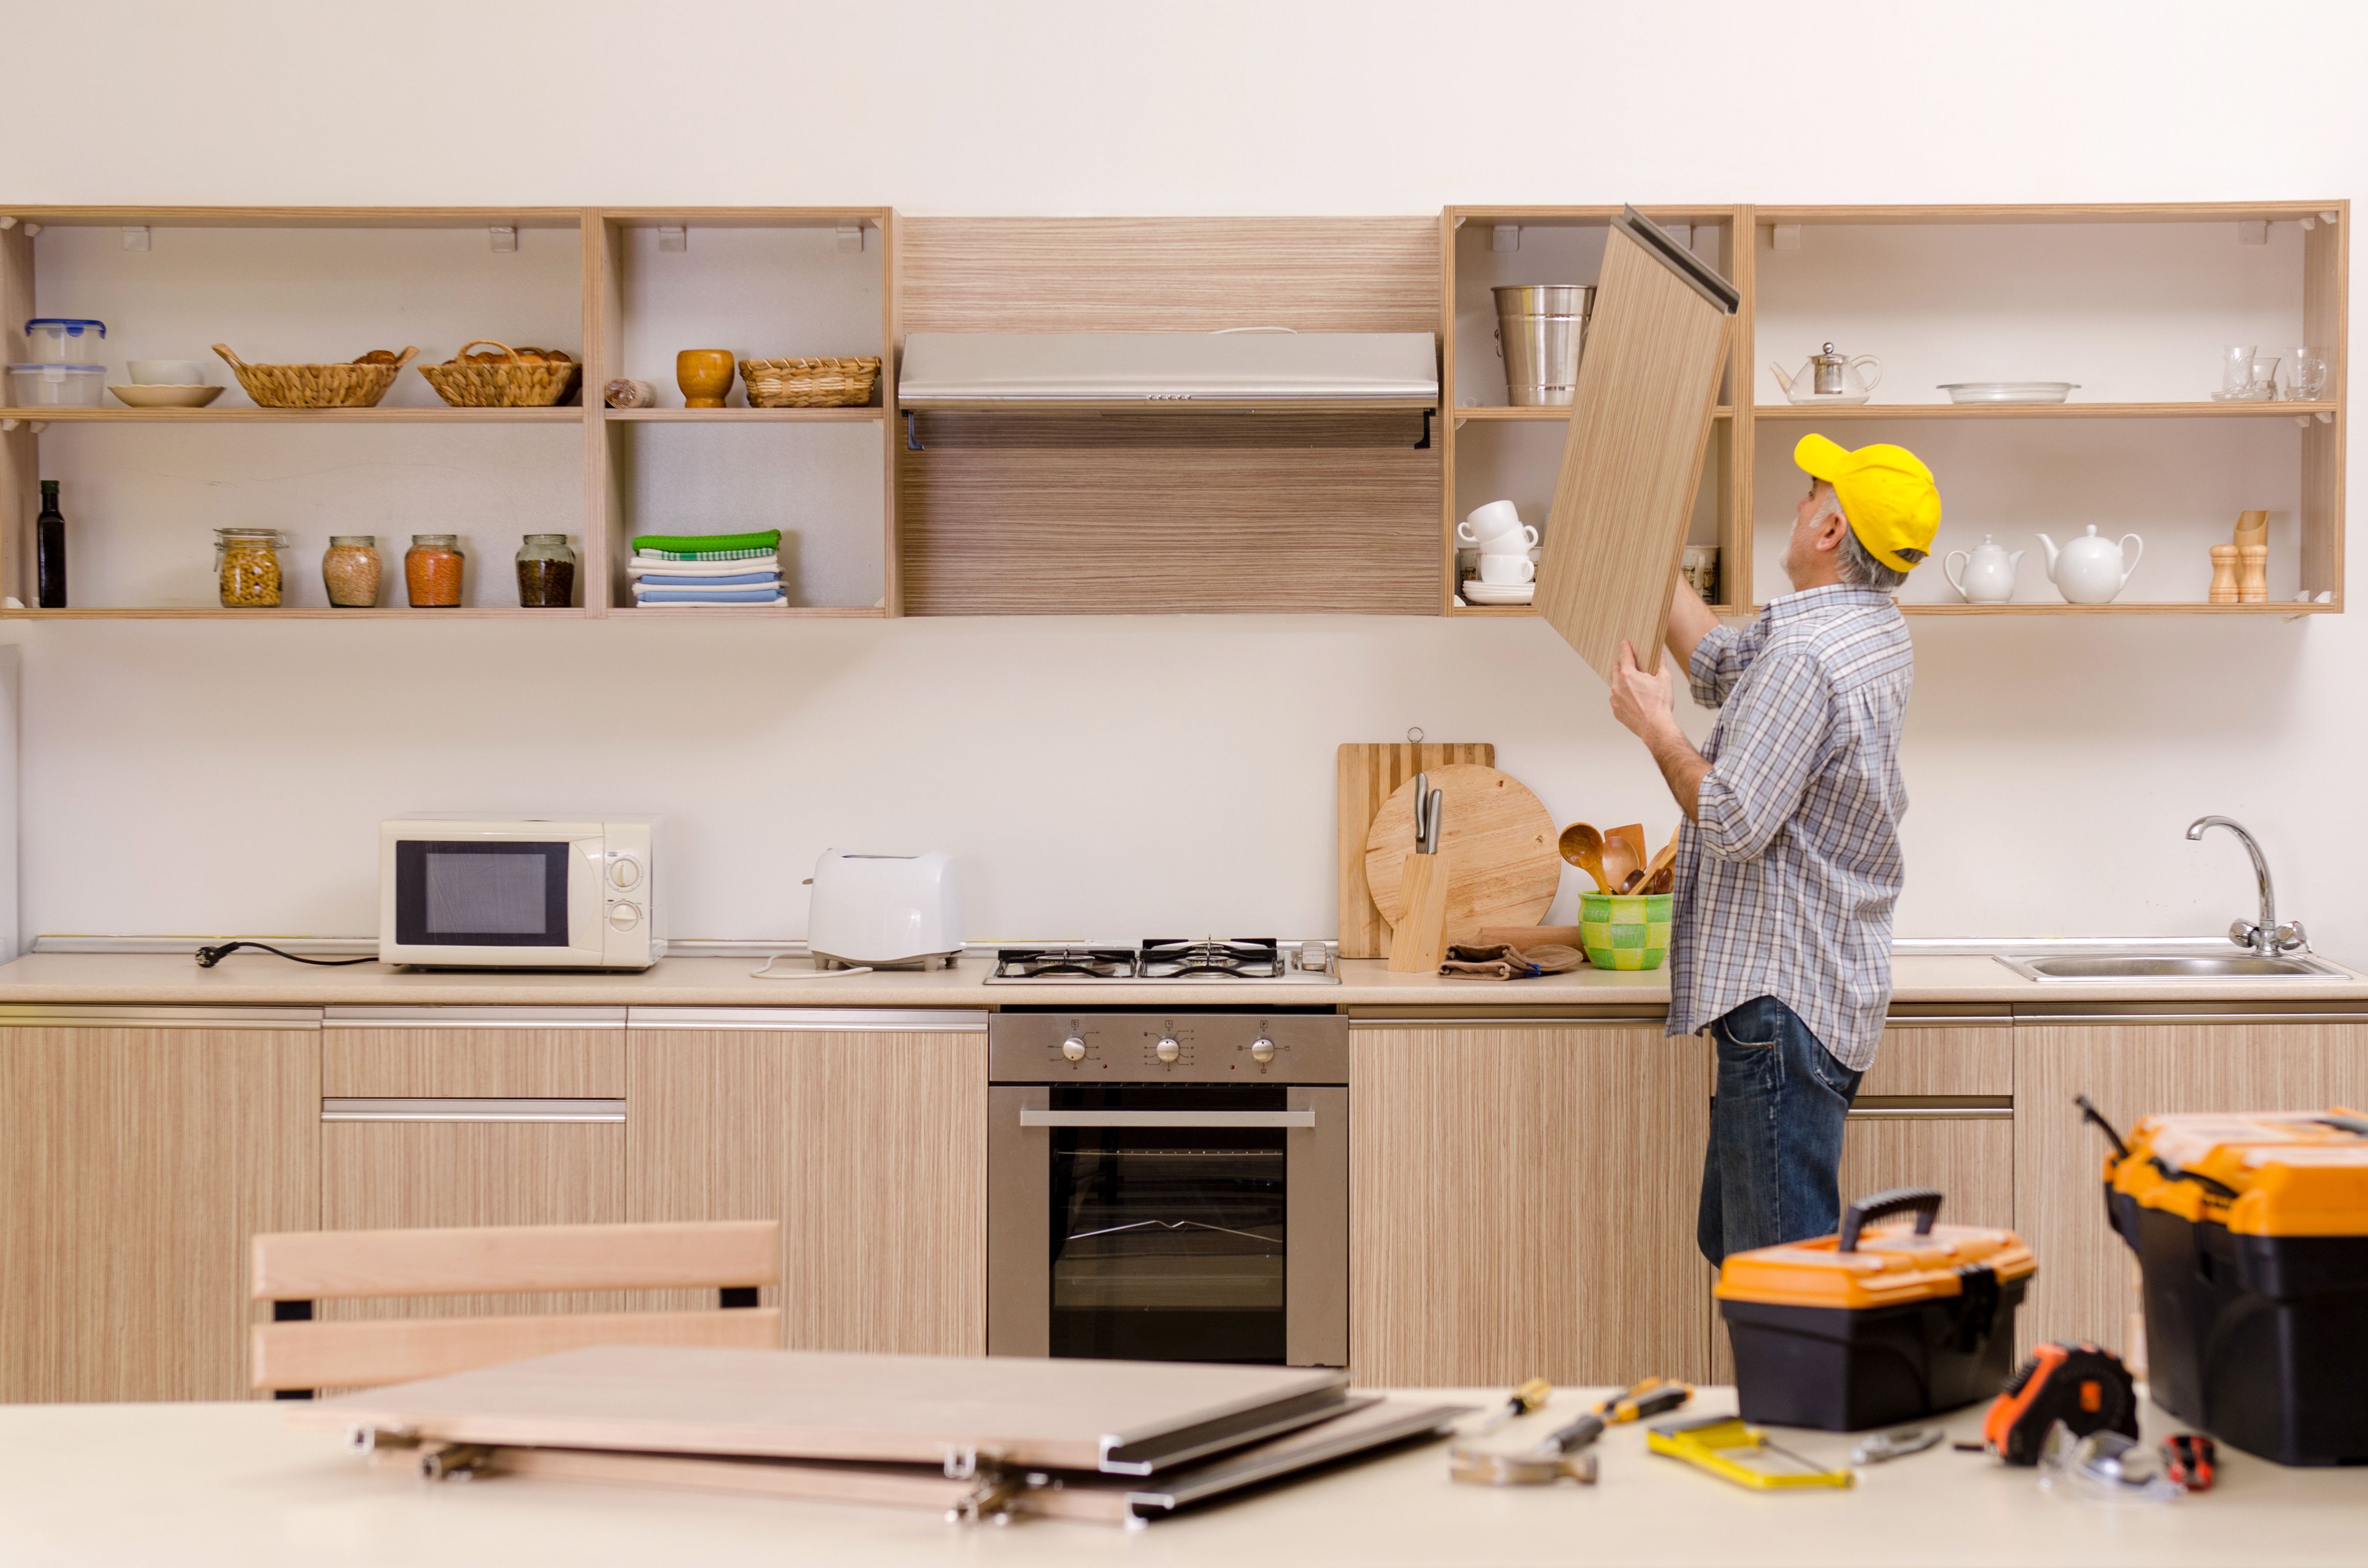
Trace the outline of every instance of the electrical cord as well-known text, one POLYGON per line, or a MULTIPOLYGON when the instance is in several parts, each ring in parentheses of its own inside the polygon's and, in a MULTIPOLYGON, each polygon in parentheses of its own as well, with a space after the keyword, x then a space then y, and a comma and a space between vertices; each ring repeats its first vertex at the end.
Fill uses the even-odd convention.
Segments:
POLYGON ((322 966, 344 966, 379 961, 375 955, 337 960, 313 958, 294 954, 259 941, 235 940, 219 945, 200 947, 194 952, 197 963, 199 968, 212 968, 227 956, 242 948, 252 948, 300 963, 322 966))

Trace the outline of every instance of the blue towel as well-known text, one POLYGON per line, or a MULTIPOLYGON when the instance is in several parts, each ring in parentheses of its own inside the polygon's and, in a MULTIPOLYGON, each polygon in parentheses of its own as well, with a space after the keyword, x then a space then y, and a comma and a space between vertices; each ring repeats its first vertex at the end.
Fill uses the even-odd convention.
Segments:
POLYGON ((736 589, 726 592, 703 592, 677 589, 636 590, 636 602, 646 605, 667 604, 771 604, 783 597, 778 585, 759 587, 736 589))
POLYGON ((780 580, 778 571, 764 571, 727 575, 690 575, 645 574, 634 579, 637 586, 670 586, 732 587, 760 585, 777 585, 780 580))

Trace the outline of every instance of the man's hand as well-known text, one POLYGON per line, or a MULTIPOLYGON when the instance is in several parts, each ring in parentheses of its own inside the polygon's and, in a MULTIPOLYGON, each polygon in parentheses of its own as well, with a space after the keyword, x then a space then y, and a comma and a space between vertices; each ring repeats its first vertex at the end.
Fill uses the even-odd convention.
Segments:
POLYGON ((1640 666, 1632 645, 1623 640, 1621 663, 1612 673, 1611 687, 1611 711, 1616 720, 1651 745, 1656 735, 1676 729, 1673 710, 1673 677, 1666 660, 1658 674, 1645 674, 1640 666))
POLYGON ((1710 766, 1677 724, 1673 710, 1673 676, 1666 663, 1659 674, 1648 675, 1640 668, 1632 645, 1623 641, 1622 662, 1611 674, 1611 710, 1615 718, 1645 742, 1678 804, 1689 819, 1698 820, 1700 785, 1710 766))

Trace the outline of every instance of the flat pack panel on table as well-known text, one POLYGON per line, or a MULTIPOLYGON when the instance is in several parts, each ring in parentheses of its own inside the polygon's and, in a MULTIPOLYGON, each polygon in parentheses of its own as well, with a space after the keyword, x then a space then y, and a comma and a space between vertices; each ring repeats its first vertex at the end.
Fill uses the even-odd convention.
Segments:
POLYGON ((1627 641, 1645 669, 1656 668, 1725 362, 1733 315, 1617 224, 1608 239, 1538 574, 1537 610, 1608 681, 1627 641))

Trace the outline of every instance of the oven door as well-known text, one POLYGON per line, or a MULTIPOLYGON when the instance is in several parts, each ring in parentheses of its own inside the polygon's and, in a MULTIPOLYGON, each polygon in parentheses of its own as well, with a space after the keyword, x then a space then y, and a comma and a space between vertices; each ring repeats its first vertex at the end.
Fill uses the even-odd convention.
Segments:
POLYGON ((605 835, 551 824, 507 829, 465 824, 409 824, 382 837, 381 959, 387 962, 438 966, 507 967, 585 967, 603 962, 600 879, 605 857, 605 835))
POLYGON ((1346 1089, 1277 1085, 1133 1084, 990 1088, 988 1346, 991 1354, 1332 1366, 1347 1364, 1346 1089))

